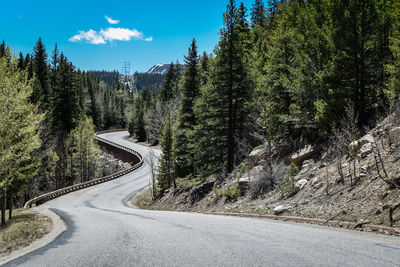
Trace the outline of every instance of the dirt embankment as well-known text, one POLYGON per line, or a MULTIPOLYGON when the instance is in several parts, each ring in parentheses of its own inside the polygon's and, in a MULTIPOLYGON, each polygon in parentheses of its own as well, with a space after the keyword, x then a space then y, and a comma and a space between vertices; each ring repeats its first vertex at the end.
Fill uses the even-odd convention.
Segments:
MULTIPOLYGON (((400 208, 392 209, 400 204, 400 129, 393 118, 389 117, 368 133, 358 140, 346 145, 346 153, 341 156, 327 157, 325 149, 319 149, 313 153, 314 146, 310 146, 290 154, 290 158, 292 162, 299 160, 300 164, 299 172, 291 177, 287 173, 277 172, 281 177, 271 177, 266 170, 266 148, 260 148, 253 151, 241 168, 221 182, 211 179, 193 188, 170 189, 160 198, 152 203, 148 203, 149 195, 145 193, 136 197, 135 203, 141 202, 141 206, 152 209, 204 212, 244 213, 251 214, 306 217, 322 219, 322 221, 349 222, 357 226, 370 224, 400 228, 400 208), (255 195, 254 192, 263 192, 255 195), (256 187, 266 187, 261 189, 256 187)), ((291 168, 288 164, 284 168, 291 168)))

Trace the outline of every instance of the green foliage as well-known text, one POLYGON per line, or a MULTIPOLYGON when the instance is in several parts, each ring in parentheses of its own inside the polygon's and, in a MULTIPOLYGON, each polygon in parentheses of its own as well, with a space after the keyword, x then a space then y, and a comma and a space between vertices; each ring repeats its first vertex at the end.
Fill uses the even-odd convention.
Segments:
POLYGON ((229 187, 222 192, 222 195, 225 196, 228 201, 236 201, 238 197, 240 194, 240 190, 237 185, 234 185, 229 187))
POLYGON ((171 63, 160 91, 159 96, 162 102, 165 103, 172 99, 174 95, 177 80, 177 76, 178 70, 175 68, 179 67, 174 65, 171 61, 171 63))
POLYGON ((281 195, 282 198, 289 197, 293 196, 296 192, 297 193, 294 182, 293 177, 285 177, 283 183, 279 188, 281 195))
POLYGON ((146 132, 144 126, 144 122, 143 117, 144 113, 143 109, 138 109, 136 113, 135 120, 132 127, 133 127, 134 131, 133 132, 138 141, 142 142, 146 140, 146 132))
POLYGON ((85 116, 83 116, 78 122, 76 127, 69 134, 66 140, 67 160, 67 175, 71 181, 79 183, 84 182, 99 177, 100 173, 100 165, 99 159, 101 156, 101 152, 99 147, 95 140, 95 131, 92 119, 85 116))
POLYGON ((217 187, 213 187, 212 192, 218 197, 216 198, 220 198, 222 195, 222 190, 217 187))
POLYGON ((228 201, 236 201, 240 194, 239 181, 239 175, 235 184, 230 186, 223 191, 222 193, 223 197, 224 195, 228 201))
POLYGON ((266 10, 264 4, 262 0, 255 0, 251 10, 251 25, 253 28, 257 25, 263 26, 266 22, 266 10))
POLYGON ((400 70, 399 72, 400 66, 400 26, 398 26, 395 33, 390 40, 391 48, 393 52, 393 63, 386 65, 386 71, 389 75, 388 86, 387 90, 385 92, 389 100, 391 101, 393 106, 399 105, 398 103, 400 92, 400 70))
POLYGON ((40 163, 34 153, 40 147, 41 143, 39 136, 39 124, 43 119, 43 115, 38 114, 37 106, 30 103, 29 98, 32 92, 32 82, 28 81, 26 73, 18 70, 16 61, 9 63, 4 56, 0 60, 0 154, 0 188, 5 189, 12 184, 15 180, 22 179, 27 180, 33 176, 37 170, 40 163))
POLYGON ((183 77, 183 83, 181 91, 181 105, 178 116, 177 122, 175 126, 175 133, 173 143, 173 151, 175 160, 174 163, 175 175, 178 177, 184 177, 193 172, 194 168, 192 164, 193 153, 189 148, 190 136, 190 132, 193 128, 196 122, 193 107, 195 100, 199 94, 199 88, 200 84, 199 75, 199 59, 197 53, 196 41, 193 40, 188 52, 188 54, 185 58, 185 65, 183 77))
POLYGON ((163 82, 165 78, 165 75, 158 74, 140 73, 136 72, 134 75, 135 85, 138 91, 140 91, 144 89, 145 88, 154 88, 159 89, 162 85, 163 82))
POLYGON ((237 150, 237 140, 242 138, 245 133, 245 128, 249 113, 247 104, 251 93, 251 84, 245 58, 243 57, 245 50, 241 42, 245 32, 244 15, 242 8, 240 13, 235 5, 235 1, 230 1, 224 16, 224 26, 220 34, 220 41, 215 51, 216 57, 210 69, 209 80, 208 84, 201 89, 200 97, 196 100, 194 109, 197 121, 197 123, 192 134, 193 146, 195 157, 195 164, 198 168, 198 173, 204 176, 224 170, 229 172, 233 170, 235 158, 235 154, 237 150))
POLYGON ((297 193, 297 188, 296 190, 295 183, 293 177, 295 177, 300 171, 299 167, 296 164, 292 163, 291 164, 287 169, 283 184, 279 187, 279 189, 281 193, 281 197, 289 197, 297 193))
POLYGON ((16 59, 4 57, 0 57, 0 178, 0 192, 2 196, 2 224, 5 224, 5 216, 6 198, 10 199, 14 198, 16 194, 25 188, 31 178, 35 176, 39 168, 40 160, 36 154, 41 145, 39 130, 39 125, 45 116, 38 114, 38 106, 30 103, 29 99, 32 93, 32 81, 29 81, 26 72, 18 70, 16 59))
POLYGON ((161 146, 162 154, 160 160, 160 164, 158 169, 157 178, 157 184, 159 188, 160 192, 162 192, 172 186, 176 188, 176 184, 175 179, 173 172, 173 164, 172 141, 173 136, 172 135, 172 128, 170 114, 168 114, 165 120, 163 132, 161 142, 161 146))
POLYGON ((185 189, 192 188, 203 183, 205 181, 204 178, 200 177, 199 176, 195 177, 192 175, 188 175, 188 176, 181 178, 176 178, 177 188, 181 189, 185 189))
POLYGON ((43 43, 40 37, 34 48, 32 60, 32 68, 36 78, 33 84, 32 103, 39 103, 39 105, 42 110, 46 110, 49 106, 50 102, 50 97, 51 93, 50 90, 49 69, 47 63, 47 54, 43 43))
POLYGON ((292 162, 286 171, 286 176, 289 177, 293 177, 297 175, 300 171, 299 167, 295 164, 292 162))

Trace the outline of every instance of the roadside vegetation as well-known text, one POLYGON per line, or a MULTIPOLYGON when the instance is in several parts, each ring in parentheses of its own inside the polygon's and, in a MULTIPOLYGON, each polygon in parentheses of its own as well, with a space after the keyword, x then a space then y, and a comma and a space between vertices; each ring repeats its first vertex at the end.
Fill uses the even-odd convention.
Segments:
POLYGON ((103 166, 108 156, 103 156, 99 146, 94 139, 96 131, 112 128, 121 128, 125 127, 124 108, 129 96, 129 91, 119 80, 119 73, 96 72, 90 73, 82 72, 76 68, 56 46, 49 57, 40 37, 31 54, 16 56, 12 54, 12 49, 3 41, 0 45, 0 111, 0 196, 1 224, 6 224, 6 209, 22 207, 25 202, 38 195, 77 183, 83 182, 99 177, 108 172, 103 166))
POLYGON ((27 246, 37 239, 39 239, 48 233, 49 233, 52 227, 52 222, 50 218, 40 215, 34 212, 21 209, 17 209, 14 213, 13 219, 11 221, 7 220, 5 225, 0 226, 0 258, 4 257, 14 251, 27 246))
POLYGON ((242 3, 230 0, 227 4, 219 39, 213 54, 199 53, 196 40, 190 44, 182 72, 171 66, 159 92, 144 89, 134 98, 127 119, 131 135, 138 140, 156 144, 161 143, 162 153, 153 185, 154 207, 196 210, 230 209, 240 211, 239 206, 258 204, 253 210, 274 213, 275 206, 283 206, 275 212, 327 218, 362 218, 370 216, 371 220, 387 225, 398 225, 398 216, 389 220, 389 213, 398 214, 400 179, 397 172, 398 140, 389 136, 395 136, 399 126, 398 117, 400 50, 400 6, 398 1, 331 1, 293 0, 267 1, 256 0, 249 11, 242 3), (368 206, 368 216, 361 211, 368 206), (346 201, 352 204, 347 208, 346 201))

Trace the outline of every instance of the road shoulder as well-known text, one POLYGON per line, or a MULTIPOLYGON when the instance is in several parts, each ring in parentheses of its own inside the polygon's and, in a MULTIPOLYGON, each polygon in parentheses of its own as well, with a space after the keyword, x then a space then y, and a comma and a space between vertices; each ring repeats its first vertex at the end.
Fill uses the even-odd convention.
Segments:
POLYGON ((65 222, 56 214, 47 208, 48 207, 40 206, 33 209, 42 215, 49 217, 52 221, 53 225, 51 231, 43 237, 33 242, 28 246, 12 252, 12 253, 0 259, 0 266, 29 253, 38 249, 44 247, 52 242, 65 231, 67 230, 67 226, 65 222))

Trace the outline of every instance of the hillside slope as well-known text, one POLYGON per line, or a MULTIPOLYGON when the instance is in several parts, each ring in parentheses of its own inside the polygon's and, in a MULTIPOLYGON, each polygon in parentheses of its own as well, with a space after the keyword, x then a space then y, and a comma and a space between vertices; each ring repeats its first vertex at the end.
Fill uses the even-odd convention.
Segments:
POLYGON ((291 168, 287 163, 274 168, 281 168, 271 176, 267 169, 267 147, 261 147, 252 152, 241 168, 222 181, 210 177, 206 182, 193 188, 170 189, 165 195, 150 205, 151 209, 168 209, 190 211, 213 212, 228 212, 287 215, 332 220, 337 220, 400 227, 400 208, 394 210, 391 222, 389 218, 389 211, 391 207, 399 206, 400 200, 400 157, 399 153, 400 135, 400 128, 397 123, 399 120, 393 116, 387 118, 375 128, 354 143, 347 145, 341 161, 339 156, 329 157, 326 147, 308 146, 301 151, 289 154, 287 158, 301 165, 298 174, 290 176, 287 170, 291 168), (340 170, 343 176, 339 175, 340 170))

